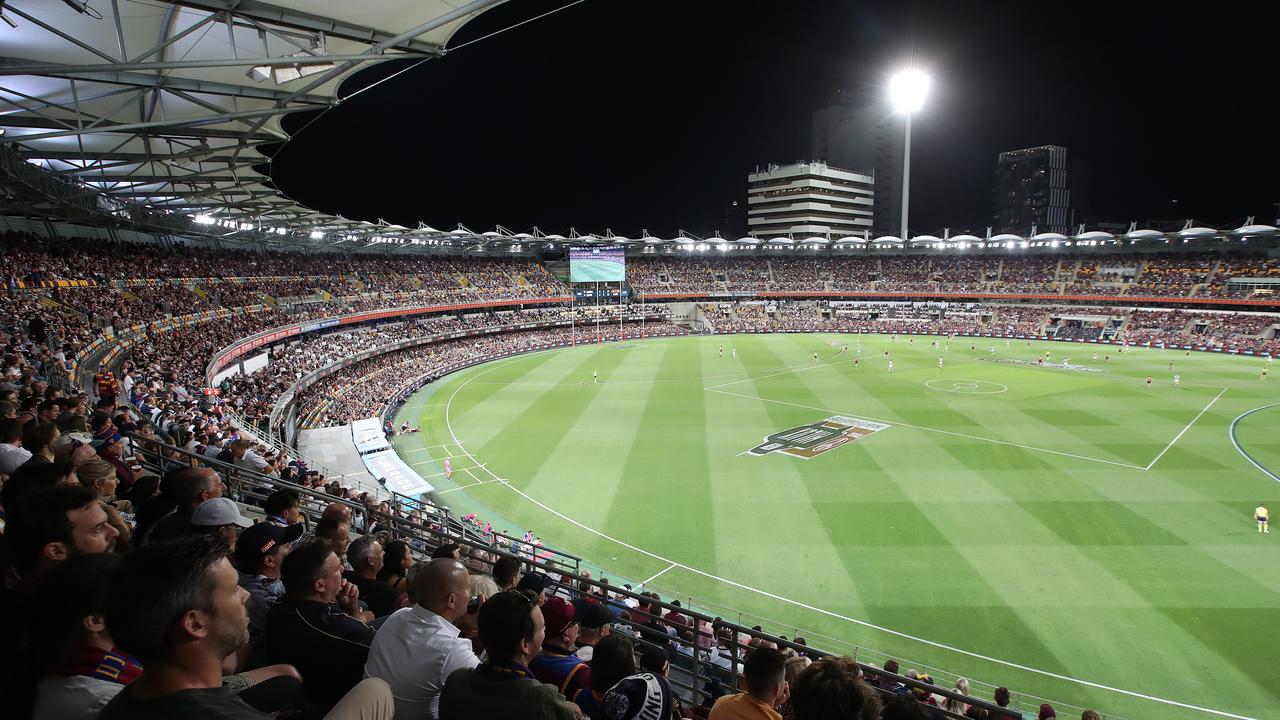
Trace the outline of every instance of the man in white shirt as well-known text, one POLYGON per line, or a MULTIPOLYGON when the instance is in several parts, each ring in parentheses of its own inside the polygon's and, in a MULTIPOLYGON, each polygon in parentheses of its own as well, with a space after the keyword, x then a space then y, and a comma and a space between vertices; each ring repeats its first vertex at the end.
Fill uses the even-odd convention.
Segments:
POLYGON ((457 669, 476 667, 479 663, 469 640, 462 637, 457 624, 467 614, 470 597, 470 578, 465 566, 451 558, 438 558, 424 565, 416 574, 412 591, 416 605, 396 611, 383 624, 375 636, 364 670, 365 677, 381 678, 390 685, 394 699, 397 720, 436 720, 440 694, 449 675, 457 669))
POLYGON ((0 473, 11 476, 17 468, 32 457, 32 453, 21 447, 22 425, 15 419, 0 419, 0 473))

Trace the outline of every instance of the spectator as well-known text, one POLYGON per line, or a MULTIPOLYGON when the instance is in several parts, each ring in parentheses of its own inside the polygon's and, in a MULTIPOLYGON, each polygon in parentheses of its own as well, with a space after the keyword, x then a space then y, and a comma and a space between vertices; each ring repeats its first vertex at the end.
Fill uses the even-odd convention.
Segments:
POLYGON ((377 632, 364 669, 365 676, 381 678, 389 684, 396 699, 396 717, 400 720, 435 720, 439 713, 440 695, 446 681, 455 670, 475 668, 479 663, 469 640, 461 636, 458 623, 468 612, 470 585, 468 571, 460 562, 448 559, 433 559, 415 572, 413 594, 416 604, 393 613, 377 632))
POLYGON ((281 579, 281 565, 292 549, 292 544, 300 538, 303 532, 301 524, 282 527, 269 522, 262 522, 245 529, 237 540, 233 556, 238 572, 238 582, 249 594, 246 604, 246 609, 249 619, 250 657, 260 657, 263 650, 263 633, 268 612, 284 594, 285 590, 281 579))
POLYGON ((288 526, 301 522, 301 497, 296 491, 286 488, 275 491, 268 496, 265 503, 264 510, 267 516, 267 522, 282 526, 288 526))
POLYGON ((66 462, 77 468, 92 459, 96 458, 97 454, 91 443, 93 437, 86 433, 66 431, 65 430, 53 444, 53 448, 56 462, 66 462))
POLYGON ((455 543, 445 543, 436 548, 431 555, 431 559, 445 558, 449 559, 460 560, 461 554, 461 549, 459 545, 455 543))
POLYGON ((510 590, 515 588, 519 575, 521 564, 517 558, 509 556, 502 556, 492 566, 492 575, 500 590, 510 590))
POLYGON ((473 720, 477 718, 503 718, 507 720, 581 720, 581 710, 566 700, 556 687, 542 683, 534 678, 528 664, 540 652, 545 633, 545 625, 542 612, 535 600, 520 591, 506 591, 496 595, 479 607, 478 628, 480 637, 486 649, 487 661, 472 669, 458 669, 449 676, 441 693, 439 708, 439 720, 473 720))
POLYGON ((590 661, 592 676, 592 683, 590 689, 580 690, 572 699, 590 720, 601 720, 605 717, 601 704, 605 694, 623 679, 636 673, 635 655, 633 643, 629 638, 620 635, 603 638, 599 643, 590 661))
MULTIPOLYGON (((787 702, 789 695, 789 688, 785 680, 785 656, 773 648, 758 648, 748 653, 744 666, 744 676, 748 692, 727 695, 717 700, 710 713, 709 720, 743 720, 761 718, 781 720, 777 708, 787 702)), ((796 708, 798 719, 807 720, 801 714, 797 703, 792 703, 796 708)), ((842 717, 833 714, 828 716, 812 715, 815 720, 820 717, 842 717)))
POLYGON ((111 579, 121 560, 119 555, 100 553, 72 558, 50 572, 39 594, 40 613, 33 617, 37 624, 32 634, 37 639, 36 671, 42 674, 34 689, 35 699, 32 720, 92 720, 111 698, 140 675, 141 667, 135 659, 117 648, 102 620, 111 579))
POLYGON ((1100 720, 1099 715, 1097 712, 1091 709, 1087 709, 1082 712, 1081 720, 1100 720))
POLYGON ((1037 720, 1056 720, 1057 716, 1055 711, 1051 704, 1045 703, 1040 705, 1039 711, 1037 716, 1037 720))
POLYGON ((59 563, 80 555, 111 552, 118 534, 108 522, 108 518, 93 490, 76 484, 38 487, 18 497, 9 510, 5 536, 13 552, 14 568, 19 575, 18 592, 34 590, 40 579, 59 563))
MULTIPOLYGON (((949 697, 944 699, 941 705, 942 709, 949 713, 953 713, 957 715, 966 715, 969 706, 961 700, 949 697)), ((970 691, 970 686, 969 681, 965 678, 961 677, 956 680, 953 690, 960 695, 968 696, 970 691)))
POLYGON ((0 419, 0 474, 7 475, 12 475, 17 468, 32 457, 32 453, 22 447, 23 428, 16 419, 0 419))
POLYGON ((572 604, 559 597, 550 597, 542 607, 545 620, 545 634, 541 651, 528 666, 539 681, 556 686, 566 698, 572 698, 579 690, 591 688, 590 667, 573 653, 579 633, 579 627, 572 604))
MULTIPOLYGON (((236 583, 236 573, 226 558, 226 546, 209 537, 190 537, 149 545, 125 558, 113 581, 105 612, 106 627, 122 648, 136 656, 145 668, 141 677, 114 697, 100 715, 98 720, 137 720, 184 717, 237 720, 269 720, 272 716, 254 709, 222 683, 222 662, 248 641, 248 621, 244 606, 248 594, 236 583)), ((325 719, 362 718, 391 720, 393 707, 388 688, 376 680, 351 692, 325 719)))
POLYGON ((94 490, 97 495, 98 499, 125 512, 129 512, 132 508, 132 504, 126 500, 117 501, 116 494, 118 483, 114 468, 107 462, 94 458, 86 462, 77 469, 76 475, 80 483, 94 490))
POLYGON ((205 501, 222 496, 224 486, 218 474, 210 468, 198 467, 190 467, 177 472, 170 480, 171 494, 176 504, 176 508, 154 522, 146 534, 144 542, 156 542, 185 535, 190 531, 190 519, 196 508, 205 501))
POLYGON ((580 629, 577 641, 578 648, 575 654, 583 661, 588 662, 592 660, 595 646, 603 639, 609 637, 614 618, 611 612, 603 605, 599 603, 589 603, 582 606, 583 610, 579 621, 580 629))
MULTIPOLYGON (((786 658, 784 677, 789 688, 793 688, 800 674, 813 663, 808 657, 798 655, 786 658)), ((779 709, 779 714, 786 720, 791 720, 795 717, 794 710, 789 699, 788 702, 783 704, 779 709)))
POLYGON ((390 585, 399 597, 406 593, 406 581, 409 568, 413 566, 413 557, 409 546, 406 542, 399 540, 392 540, 384 548, 384 559, 382 567, 377 575, 377 579, 390 585))
POLYGON ((676 720, 681 717, 676 700, 666 677, 649 673, 643 673, 624 678, 608 691, 601 702, 604 710, 601 716, 607 720, 676 720))
POLYGON ((318 541, 295 548, 283 561, 281 573, 286 595, 268 612, 264 630, 264 649, 268 662, 294 665, 306 680, 304 687, 308 701, 325 708, 333 706, 360 681, 375 631, 360 620, 358 587, 343 580, 339 559, 329 546, 318 541))
POLYGON ((118 480, 123 487, 122 489, 127 492, 136 479, 135 471, 125 461, 125 440, 119 433, 112 431, 108 433, 100 433, 95 436, 98 456, 115 467, 118 480))
MULTIPOLYGON (((828 718, 840 718, 848 720, 873 720, 879 717, 880 701, 875 692, 861 680, 861 670, 852 659, 840 657, 827 657, 817 661, 799 675, 791 694, 791 705, 794 711, 796 720, 824 720, 828 718)), ((752 656, 747 658, 747 667, 751 668, 752 656)), ((757 650, 753 655, 763 651, 757 650)))
POLYGON ((529 592, 540 607, 544 605, 547 599, 545 593, 549 583, 549 579, 544 573, 533 571, 522 576, 516 586, 516 590, 529 592))
MULTIPOLYGON (((319 539, 323 541, 345 564, 347 552, 350 544, 350 522, 341 520, 337 517, 325 515, 317 524, 315 535, 319 539)), ((343 569, 352 569, 348 567, 343 569)))
POLYGON ((218 539, 227 545, 230 553, 235 553, 238 532, 253 525, 252 521, 242 515, 236 503, 229 498, 219 497, 209 499, 202 503, 193 511, 190 521, 192 531, 196 533, 207 533, 218 539))
POLYGON ((377 575, 384 565, 384 549, 374 536, 365 535, 350 543, 347 553, 348 562, 354 569, 344 574, 344 578, 357 586, 361 597, 375 617, 383 617, 400 608, 396 604, 399 595, 392 586, 377 579, 377 575))
POLYGON ((884 705, 881 715, 881 720, 929 720, 924 707, 909 694, 896 693, 891 695, 884 705))
POLYGON ((32 455, 25 463, 29 464, 51 463, 54 459, 52 445, 59 435, 57 428, 54 424, 36 421, 29 423, 23 430, 21 447, 32 455))
MULTIPOLYGON (((1007 687, 1001 686, 994 689, 993 698, 997 706, 1001 708, 1008 708, 1011 702, 1011 693, 1007 687)), ((1014 711, 1009 711, 1009 715, 1014 718, 1021 719, 1021 713, 1014 711)))

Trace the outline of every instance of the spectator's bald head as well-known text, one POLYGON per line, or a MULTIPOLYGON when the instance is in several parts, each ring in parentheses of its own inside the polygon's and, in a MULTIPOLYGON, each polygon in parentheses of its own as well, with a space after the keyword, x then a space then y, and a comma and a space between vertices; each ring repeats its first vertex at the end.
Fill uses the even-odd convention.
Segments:
POLYGON ((465 613, 470 597, 470 578, 469 573, 463 564, 450 558, 438 558, 423 564, 415 575, 412 591, 415 602, 425 608, 451 621, 455 621, 465 613))
POLYGON ((340 522, 350 523, 352 518, 352 511, 350 506, 344 503, 338 502, 331 502, 325 509, 320 519, 332 518, 340 522))

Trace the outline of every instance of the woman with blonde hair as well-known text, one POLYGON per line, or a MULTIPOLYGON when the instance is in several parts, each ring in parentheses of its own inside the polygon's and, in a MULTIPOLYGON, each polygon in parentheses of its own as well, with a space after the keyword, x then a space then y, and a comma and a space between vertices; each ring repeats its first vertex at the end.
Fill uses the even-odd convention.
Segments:
MULTIPOLYGON (((789 687, 793 687, 800 674, 812 664, 811 659, 805 656, 797 655, 793 655, 786 660, 784 666, 784 677, 789 687)), ((789 700, 779 708, 779 713, 784 720, 793 720, 795 715, 789 700)))
MULTIPOLYGON (((948 712, 958 715, 965 715, 970 707, 962 701, 954 698, 946 698, 942 705, 942 709, 948 712)), ((968 697, 970 692, 970 683, 966 678, 961 677, 956 680, 953 690, 957 693, 968 697)))

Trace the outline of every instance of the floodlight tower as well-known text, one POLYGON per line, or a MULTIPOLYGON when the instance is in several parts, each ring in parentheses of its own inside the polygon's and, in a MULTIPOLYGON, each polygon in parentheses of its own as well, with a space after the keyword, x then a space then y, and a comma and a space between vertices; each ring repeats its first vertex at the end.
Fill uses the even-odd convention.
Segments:
POLYGON ((896 112, 902 113, 905 117, 903 178, 902 197, 901 239, 905 246, 908 240, 908 226, 910 166, 911 132, 911 116, 922 108, 930 86, 930 77, 920 70, 908 69, 897 73, 890 79, 889 90, 890 99, 896 112))

